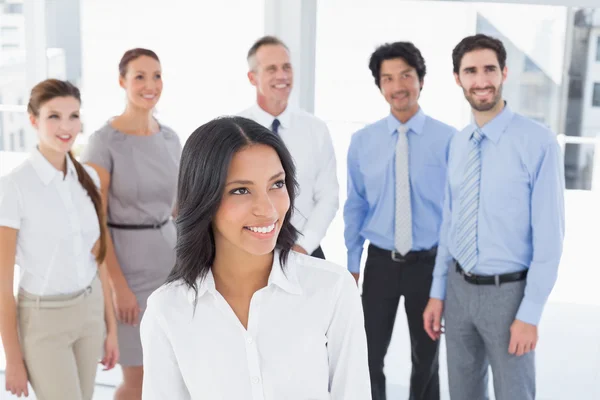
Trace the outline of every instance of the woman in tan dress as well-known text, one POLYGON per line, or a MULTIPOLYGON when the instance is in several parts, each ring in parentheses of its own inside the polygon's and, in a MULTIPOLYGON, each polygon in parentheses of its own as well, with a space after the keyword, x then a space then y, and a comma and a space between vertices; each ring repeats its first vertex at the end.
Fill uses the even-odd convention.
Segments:
POLYGON ((82 160, 94 168, 100 177, 103 198, 107 211, 107 219, 110 230, 107 252, 107 263, 112 285, 114 304, 117 313, 120 362, 123 372, 123 383, 117 390, 115 398, 133 400, 141 398, 143 364, 139 328, 139 323, 146 307, 146 300, 152 292, 164 283, 175 262, 175 250, 176 232, 172 217, 176 194, 177 177, 181 147, 178 136, 169 128, 159 123, 153 116, 153 111, 160 97, 162 89, 161 65, 155 53, 146 49, 134 49, 126 52, 120 63, 120 84, 126 91, 128 100, 125 112, 110 120, 90 137, 88 145, 82 155, 82 160))

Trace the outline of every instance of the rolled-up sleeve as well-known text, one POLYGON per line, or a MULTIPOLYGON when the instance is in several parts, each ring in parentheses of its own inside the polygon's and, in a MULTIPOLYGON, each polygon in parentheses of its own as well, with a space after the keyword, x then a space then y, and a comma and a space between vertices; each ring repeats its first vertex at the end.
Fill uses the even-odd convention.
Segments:
POLYGON ((0 177, 0 226, 3 226, 15 229, 20 230, 22 214, 22 205, 20 201, 20 193, 18 188, 9 176, 0 177))

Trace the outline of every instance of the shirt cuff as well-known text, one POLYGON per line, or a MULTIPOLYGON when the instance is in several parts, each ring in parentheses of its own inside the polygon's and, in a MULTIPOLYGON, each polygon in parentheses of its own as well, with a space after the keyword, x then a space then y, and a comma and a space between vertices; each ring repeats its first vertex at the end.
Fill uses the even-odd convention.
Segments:
POLYGON ((297 244, 307 251, 308 255, 310 255, 319 247, 321 239, 319 235, 312 231, 307 230, 301 233, 298 238, 297 244))
POLYGON ((20 228, 20 221, 18 220, 14 220, 6 218, 0 218, 0 226, 6 227, 19 230, 20 228))
POLYGON ((444 301, 446 296, 446 292, 447 278, 445 277, 436 277, 434 276, 431 287, 430 292, 430 297, 444 301))
POLYGON ((348 270, 352 273, 360 273, 360 263, 361 259, 362 251, 357 251, 353 252, 348 252, 348 270))
POLYGON ((544 304, 536 303, 524 298, 521 303, 518 311, 516 317, 519 320, 526 323, 537 326, 539 323, 544 308, 544 304))

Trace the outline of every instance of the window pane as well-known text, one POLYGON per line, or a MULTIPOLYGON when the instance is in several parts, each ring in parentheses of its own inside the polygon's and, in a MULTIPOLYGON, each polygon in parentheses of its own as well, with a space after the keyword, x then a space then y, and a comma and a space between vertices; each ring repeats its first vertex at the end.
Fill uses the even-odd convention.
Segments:
POLYGON ((572 159, 577 158, 578 162, 565 165, 565 177, 570 183, 570 189, 581 190, 591 190, 593 183, 593 176, 595 164, 597 161, 595 155, 596 153, 595 146, 590 144, 585 144, 567 143, 565 147, 565 157, 568 157, 572 159))
MULTIPOLYGON (((8 2, 0 2, 0 105, 18 105, 28 91, 26 80, 26 69, 25 24, 25 19, 22 11, 21 2, 13 0, 8 2)), ((4 121, 0 125, 0 129, 7 129, 3 125, 8 117, 4 116, 4 121)))
MULTIPOLYGON (((2 109, 8 107, 0 106, 0 151, 17 152, 24 152, 28 151, 27 143, 27 139, 33 139, 28 137, 30 131, 26 130, 28 122, 24 107, 21 111, 2 111, 2 109)), ((18 109, 15 107, 10 107, 13 109, 18 109)))
POLYGON ((48 77, 65 80, 66 79, 78 86, 81 84, 81 74, 82 54, 80 20, 81 0, 46 0, 45 14, 46 32, 47 63, 48 77))
POLYGON ((592 105, 595 107, 600 107, 600 83, 594 83, 593 94, 592 101, 592 105))

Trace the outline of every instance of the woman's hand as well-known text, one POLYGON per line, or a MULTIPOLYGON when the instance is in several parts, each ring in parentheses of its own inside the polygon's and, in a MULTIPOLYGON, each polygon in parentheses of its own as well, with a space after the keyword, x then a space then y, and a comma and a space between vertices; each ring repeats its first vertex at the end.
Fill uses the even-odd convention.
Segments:
POLYGON ((28 397, 28 376, 26 368, 24 362, 21 360, 17 362, 7 363, 5 373, 5 387, 7 391, 20 398, 21 396, 28 397))
POLYGON ((113 300, 117 318, 120 322, 131 325, 136 326, 139 324, 139 315, 141 311, 138 304, 136 296, 129 287, 125 286, 121 288, 113 290, 113 300))
POLYGON ((108 332, 104 345, 104 357, 100 362, 104 367, 104 372, 113 369, 118 362, 120 354, 119 353, 118 340, 116 330, 112 331, 113 332, 108 332))

